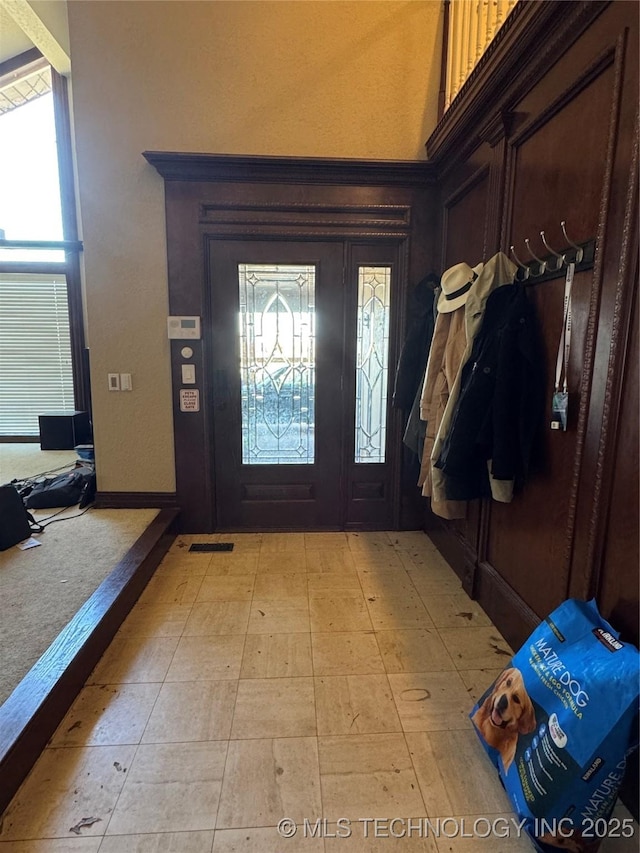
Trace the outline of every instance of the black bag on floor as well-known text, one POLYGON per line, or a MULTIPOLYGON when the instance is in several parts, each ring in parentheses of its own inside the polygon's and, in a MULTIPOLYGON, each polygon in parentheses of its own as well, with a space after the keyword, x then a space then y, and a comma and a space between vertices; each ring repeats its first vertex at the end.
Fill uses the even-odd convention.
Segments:
POLYGON ((42 528, 36 524, 31 514, 27 512, 22 499, 13 485, 9 484, 0 487, 0 551, 4 551, 30 537, 33 532, 42 532, 42 528))
POLYGON ((81 468, 57 476, 36 484, 25 499, 26 506, 31 509, 39 509, 72 506, 79 503, 83 489, 89 477, 93 476, 93 472, 85 468, 81 468))

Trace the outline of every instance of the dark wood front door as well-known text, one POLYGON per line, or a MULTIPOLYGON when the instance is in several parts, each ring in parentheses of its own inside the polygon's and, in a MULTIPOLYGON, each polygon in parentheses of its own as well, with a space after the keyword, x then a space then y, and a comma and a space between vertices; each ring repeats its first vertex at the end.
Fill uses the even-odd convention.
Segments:
POLYGON ((387 446, 390 298, 394 248, 351 246, 346 241, 210 240, 208 262, 208 286, 210 298, 210 340, 208 344, 212 380, 208 409, 212 414, 214 516, 216 529, 342 529, 348 526, 390 526, 392 522, 391 466, 387 446))

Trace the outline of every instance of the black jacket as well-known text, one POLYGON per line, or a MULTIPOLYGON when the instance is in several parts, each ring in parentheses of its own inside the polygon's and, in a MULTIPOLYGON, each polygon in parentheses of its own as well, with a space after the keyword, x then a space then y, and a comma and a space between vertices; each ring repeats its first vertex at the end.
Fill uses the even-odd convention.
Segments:
POLYGON ((497 288, 488 298, 482 326, 474 342, 471 355, 462 372, 460 393, 456 409, 437 464, 447 475, 447 499, 466 500, 491 495, 487 461, 491 459, 491 474, 497 480, 514 480, 516 488, 522 485, 527 474, 535 435, 543 419, 545 371, 536 314, 523 285, 515 284, 497 288))
POLYGON ((412 408, 417 390, 424 373, 434 329, 434 289, 438 284, 438 277, 433 272, 420 281, 411 293, 408 311, 410 319, 405 340, 397 366, 392 404, 396 408, 408 411, 412 408))

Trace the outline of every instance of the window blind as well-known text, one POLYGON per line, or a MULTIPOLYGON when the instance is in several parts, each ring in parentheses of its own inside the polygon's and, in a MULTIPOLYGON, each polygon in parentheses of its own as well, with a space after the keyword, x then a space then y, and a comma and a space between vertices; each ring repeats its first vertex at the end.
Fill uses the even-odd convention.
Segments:
POLYGON ((75 410, 74 400, 68 305, 67 284, 64 276, 39 274, 0 274, 0 435, 29 436, 39 435, 38 415, 54 411, 75 410))

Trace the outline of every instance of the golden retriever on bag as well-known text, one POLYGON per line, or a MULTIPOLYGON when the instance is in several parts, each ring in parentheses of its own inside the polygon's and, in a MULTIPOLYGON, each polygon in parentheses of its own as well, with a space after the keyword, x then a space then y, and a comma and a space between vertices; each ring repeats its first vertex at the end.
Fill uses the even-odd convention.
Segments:
POLYGON ((504 671, 495 682, 491 692, 473 716, 472 720, 487 744, 499 751, 505 774, 514 760, 519 734, 528 734, 534 731, 536 727, 535 711, 524 685, 521 671, 515 668, 509 668, 504 671))

